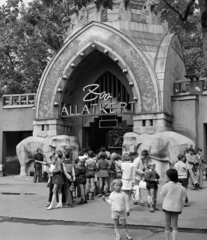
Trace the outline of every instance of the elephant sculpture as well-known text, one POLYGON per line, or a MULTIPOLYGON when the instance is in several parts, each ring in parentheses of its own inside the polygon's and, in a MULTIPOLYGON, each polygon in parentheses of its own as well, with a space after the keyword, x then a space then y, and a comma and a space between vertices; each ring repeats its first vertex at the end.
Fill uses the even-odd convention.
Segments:
POLYGON ((72 148, 73 150, 73 157, 76 158, 78 157, 79 147, 78 141, 77 137, 64 135, 57 135, 59 136, 47 137, 45 138, 32 136, 25 139, 20 142, 16 147, 17 156, 20 163, 20 176, 22 177, 27 176, 28 172, 28 169, 31 164, 31 161, 33 161, 33 157, 37 150, 37 149, 41 149, 44 155, 47 162, 50 162, 50 158, 51 154, 55 152, 55 151, 62 150, 65 148, 72 148))
POLYGON ((151 135, 147 134, 142 134, 140 135, 136 133, 126 133, 124 136, 123 148, 123 152, 132 152, 137 151, 139 155, 143 149, 149 150, 149 154, 153 162, 155 162, 158 173, 164 178, 166 170, 177 161, 177 155, 184 152, 187 147, 194 146, 194 142, 190 139, 182 135, 175 132, 169 131, 157 133, 151 135))

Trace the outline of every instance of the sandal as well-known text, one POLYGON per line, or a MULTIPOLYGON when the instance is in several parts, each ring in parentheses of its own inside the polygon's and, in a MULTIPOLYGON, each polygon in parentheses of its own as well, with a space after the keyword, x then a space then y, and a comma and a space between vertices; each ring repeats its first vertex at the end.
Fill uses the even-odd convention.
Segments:
POLYGON ((146 204, 144 203, 140 203, 141 206, 146 206, 146 204))

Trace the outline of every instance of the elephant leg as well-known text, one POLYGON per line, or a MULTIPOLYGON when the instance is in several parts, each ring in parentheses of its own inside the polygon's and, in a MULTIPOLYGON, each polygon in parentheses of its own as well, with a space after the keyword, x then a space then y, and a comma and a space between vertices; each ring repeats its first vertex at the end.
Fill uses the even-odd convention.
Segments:
POLYGON ((26 171, 27 169, 26 164, 26 160, 28 157, 25 150, 24 151, 24 147, 22 150, 22 147, 18 147, 20 148, 17 147, 17 156, 20 164, 20 176, 23 177, 27 176, 27 172, 26 171))

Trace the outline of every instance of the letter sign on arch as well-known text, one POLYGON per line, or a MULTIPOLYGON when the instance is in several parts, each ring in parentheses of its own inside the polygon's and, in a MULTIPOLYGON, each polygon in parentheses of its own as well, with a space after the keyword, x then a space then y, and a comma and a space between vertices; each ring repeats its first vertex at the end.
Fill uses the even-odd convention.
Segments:
POLYGON ((85 86, 83 89, 83 91, 86 91, 88 88, 88 92, 83 99, 84 102, 88 102, 96 100, 98 97, 101 100, 108 101, 106 100, 112 99, 112 95, 111 97, 110 93, 107 93, 104 91, 101 93, 96 92, 96 90, 101 86, 98 84, 92 84, 85 86), (93 96, 93 97, 89 99, 87 98, 91 93, 93 96))

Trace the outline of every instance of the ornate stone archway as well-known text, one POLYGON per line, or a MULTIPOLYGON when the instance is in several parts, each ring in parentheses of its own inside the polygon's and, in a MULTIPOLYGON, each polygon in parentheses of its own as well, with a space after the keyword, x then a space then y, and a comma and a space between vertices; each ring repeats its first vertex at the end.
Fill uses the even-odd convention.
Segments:
MULTIPOLYGON (((128 83, 132 88, 134 99, 137 100, 135 104, 135 114, 155 114, 161 112, 161 103, 159 85, 157 78, 152 65, 143 52, 135 43, 119 31, 105 24, 96 22, 91 22, 67 40, 62 48, 46 68, 43 74, 38 90, 36 102, 36 110, 35 115, 36 121, 34 125, 41 125, 41 122, 52 121, 61 121, 59 116, 61 103, 63 96, 66 83, 70 85, 70 77, 73 72, 88 55, 95 50, 97 50, 105 54, 117 64, 126 76, 128 83)), ((33 129, 36 133, 41 129, 33 129)))
POLYGON ((117 30, 102 23, 92 22, 75 34, 72 38, 68 39, 64 46, 48 66, 44 73, 38 90, 36 105, 36 119, 53 119, 57 118, 57 108, 54 107, 54 102, 59 99, 56 98, 58 88, 64 88, 65 80, 62 78, 66 77, 68 79, 75 66, 71 65, 72 64, 77 65, 83 57, 79 55, 82 51, 87 56, 93 49, 93 44, 95 44, 100 51, 108 50, 108 56, 114 59, 118 58, 118 64, 123 70, 127 68, 127 77, 129 82, 133 81, 134 85, 133 93, 141 100, 136 102, 141 106, 136 108, 138 113, 156 112, 160 112, 160 106, 159 87, 156 75, 150 63, 140 48, 136 45, 128 38, 123 34, 117 30), (150 102, 149 97, 152 101, 150 102), (149 101, 151 105, 150 107, 149 101))

